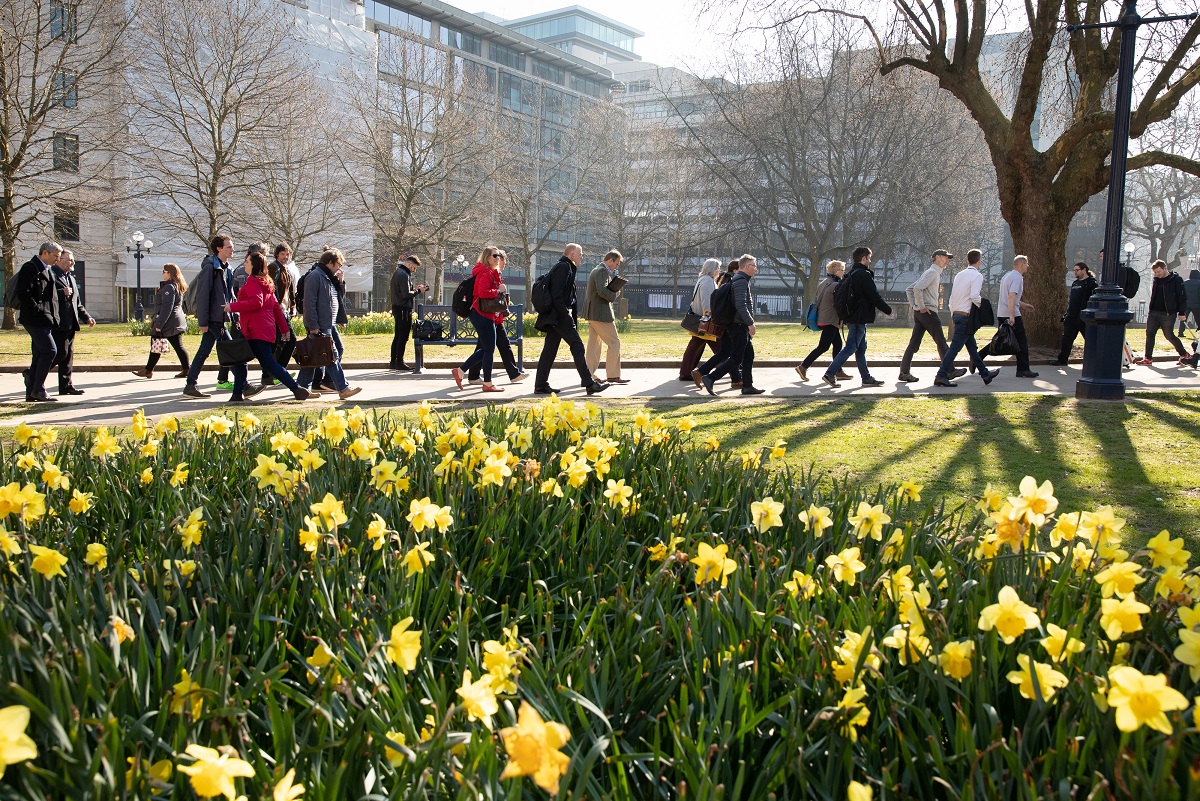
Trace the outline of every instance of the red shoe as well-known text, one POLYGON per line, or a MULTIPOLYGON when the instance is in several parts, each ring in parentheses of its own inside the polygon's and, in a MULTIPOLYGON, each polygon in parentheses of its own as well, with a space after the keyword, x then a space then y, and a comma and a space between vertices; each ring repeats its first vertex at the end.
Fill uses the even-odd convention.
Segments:
POLYGON ((1134 362, 1135 365, 1144 366, 1149 366, 1153 364, 1152 359, 1148 358, 1144 358, 1134 362))
POLYGON ((482 392, 504 392, 505 388, 497 386, 491 383, 484 383, 482 386, 482 392))
POLYGON ((456 383, 459 390, 463 390, 464 372, 460 368, 456 367, 452 369, 452 375, 456 383))

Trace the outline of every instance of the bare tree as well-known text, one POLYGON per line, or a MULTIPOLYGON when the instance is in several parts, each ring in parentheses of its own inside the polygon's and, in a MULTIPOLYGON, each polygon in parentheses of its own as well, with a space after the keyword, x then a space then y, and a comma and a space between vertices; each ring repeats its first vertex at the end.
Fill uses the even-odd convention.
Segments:
POLYGON ((595 224, 601 238, 623 254, 628 270, 647 254, 661 234, 662 218, 656 212, 659 201, 656 189, 654 171, 658 139, 652 130, 631 127, 626 115, 614 115, 614 129, 607 141, 600 143, 599 163, 593 182, 596 197, 595 224))
MULTIPOLYGON (((17 245, 23 231, 30 228, 49 232, 56 201, 67 198, 77 208, 104 203, 103 189, 88 186, 108 172, 112 157, 112 144, 119 127, 110 102, 113 83, 124 65, 121 43, 130 19, 121 0, 95 0, 87 3, 34 0, 6 0, 0 7, 0 246, 5 280, 13 280, 18 260, 17 245)), ((15 328, 17 309, 5 308, 3 328, 15 328)))
POLYGON ((295 20, 286 5, 248 0, 214 0, 187 4, 184 11, 176 0, 141 0, 138 11, 140 24, 132 40, 140 61, 130 78, 137 110, 131 133, 136 179, 146 191, 142 195, 166 225, 205 244, 221 230, 254 231, 252 195, 262 191, 257 184, 275 168, 278 144, 293 121, 278 113, 280 108, 295 107, 312 88, 302 60, 296 58, 295 20), (287 57, 271 56, 272 52, 290 53, 287 57))
MULTIPOLYGON (((1124 230, 1150 243, 1150 259, 1164 259, 1173 270, 1180 265, 1185 242, 1200 226, 1200 178, 1170 167, 1153 166, 1134 172, 1128 185, 1124 230)), ((1200 156, 1200 121, 1197 117, 1198 108, 1194 102, 1188 102, 1170 120, 1152 127, 1144 138, 1152 147, 1196 159, 1200 156)))

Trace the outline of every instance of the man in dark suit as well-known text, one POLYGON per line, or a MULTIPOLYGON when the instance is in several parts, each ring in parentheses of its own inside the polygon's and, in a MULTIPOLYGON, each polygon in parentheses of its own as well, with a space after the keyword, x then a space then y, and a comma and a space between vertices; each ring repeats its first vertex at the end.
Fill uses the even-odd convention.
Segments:
POLYGON ((80 395, 84 392, 73 385, 73 347, 75 335, 81 328, 81 323, 86 322, 90 328, 95 325, 95 321, 83 305, 78 284, 73 274, 75 260, 71 250, 63 250, 59 255, 56 265, 52 268, 59 312, 57 325, 52 332, 57 351, 56 364, 58 368, 59 395, 80 395))
POLYGON ((589 395, 606 390, 609 385, 594 380, 586 362, 585 348, 577 330, 578 307, 575 282, 578 266, 582 259, 582 247, 572 242, 565 247, 563 256, 551 269, 547 277, 551 308, 538 314, 535 324, 536 328, 546 334, 535 377, 535 394, 550 394, 556 391, 549 384, 549 374, 560 344, 565 341, 569 348, 582 385, 589 395))
POLYGON ((25 372, 26 402, 53 402, 46 394, 44 383, 50 369, 56 361, 57 349, 53 334, 58 325, 59 311, 52 268, 63 248, 53 241, 41 243, 38 254, 23 265, 13 280, 17 281, 16 296, 19 306, 19 321, 31 337, 32 358, 30 367, 25 372))

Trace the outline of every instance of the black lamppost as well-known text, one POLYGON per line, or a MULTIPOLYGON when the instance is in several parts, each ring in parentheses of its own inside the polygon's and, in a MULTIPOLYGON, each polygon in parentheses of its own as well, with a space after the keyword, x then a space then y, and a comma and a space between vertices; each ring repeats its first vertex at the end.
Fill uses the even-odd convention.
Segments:
POLYGON ((1136 0, 1127 0, 1120 16, 1115 22, 1066 26, 1069 32, 1095 28, 1119 28, 1121 36, 1106 221, 1104 252, 1118 257, 1106 259, 1103 266, 1100 286, 1081 315, 1086 324, 1082 378, 1077 382, 1076 397, 1095 399, 1124 399, 1125 389, 1121 369, 1126 326, 1133 316, 1117 282, 1122 227, 1136 37, 1137 30, 1142 24, 1195 19, 1197 14, 1142 18, 1136 11, 1136 0))
POLYGON ((144 319, 144 307, 142 301, 141 267, 143 257, 149 254, 154 243, 146 239, 142 231, 135 231, 126 243, 126 251, 133 254, 136 264, 137 293, 134 314, 139 320, 144 319))

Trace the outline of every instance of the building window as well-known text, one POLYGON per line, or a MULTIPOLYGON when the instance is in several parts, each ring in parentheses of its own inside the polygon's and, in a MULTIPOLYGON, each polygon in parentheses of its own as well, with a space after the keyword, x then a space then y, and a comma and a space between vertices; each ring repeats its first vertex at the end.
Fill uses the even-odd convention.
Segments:
POLYGON ((80 238, 80 230, 79 207, 66 204, 56 204, 53 222, 53 230, 54 238, 61 241, 78 242, 80 238))
POLYGON ((65 108, 75 108, 77 104, 77 74, 74 70, 62 69, 55 73, 53 80, 53 91, 52 98, 53 102, 65 108))
POLYGON ((377 23, 428 38, 432 36, 432 25, 431 21, 415 14, 392 7, 382 0, 364 0, 364 10, 366 17, 377 23))
POLYGON ((651 91, 652 85, 650 80, 638 80, 629 82, 627 89, 628 93, 644 92, 651 91))
POLYGON ((536 85, 533 81, 515 76, 505 72, 501 72, 499 78, 499 90, 502 104, 505 108, 525 114, 533 114, 535 109, 536 85))
POLYGON ((489 43, 489 60, 511 68, 520 72, 525 72, 526 66, 526 56, 513 49, 493 43, 489 43))
POLYGON ((463 32, 443 25, 441 29, 441 39, 443 43, 450 47, 478 56, 482 56, 482 40, 477 36, 463 32))
POLYGON ((50 21, 51 39, 63 38, 67 41, 74 43, 77 39, 77 18, 74 0, 50 0, 50 21))
POLYGON ((454 64, 455 74, 459 79, 460 83, 456 83, 456 88, 464 83, 468 84, 471 89, 478 91, 486 90, 492 93, 496 92, 497 82, 497 69, 459 57, 454 57, 454 64))
POLYGON ((600 82, 571 74, 570 83, 570 88, 576 91, 595 97, 602 97, 604 93, 604 87, 600 82))
POLYGON ((532 61, 532 74, 538 77, 561 85, 565 83, 565 72, 562 68, 556 67, 538 59, 534 58, 532 61))
POLYGON ((53 159, 54 169, 70 172, 79 172, 79 138, 75 135, 56 132, 53 139, 53 159))
POLYGON ((578 98, 565 92, 559 91, 548 86, 542 86, 542 100, 541 115, 544 120, 558 124, 569 126, 574 125, 578 110, 578 98))

